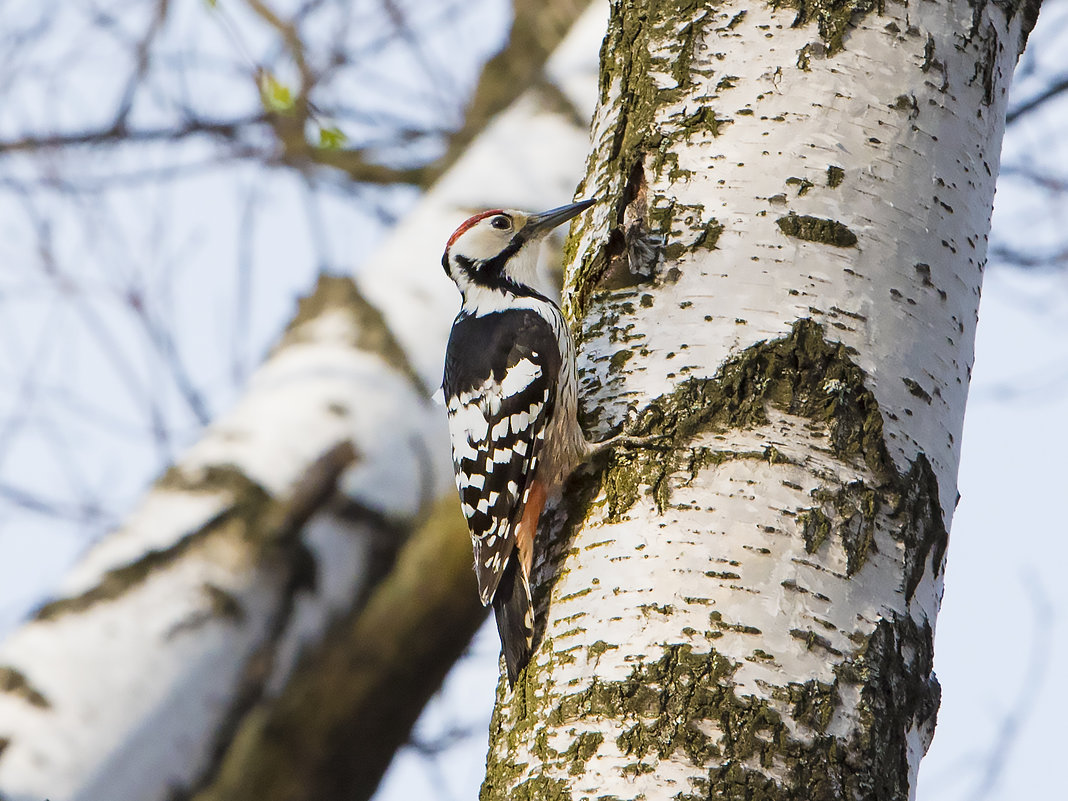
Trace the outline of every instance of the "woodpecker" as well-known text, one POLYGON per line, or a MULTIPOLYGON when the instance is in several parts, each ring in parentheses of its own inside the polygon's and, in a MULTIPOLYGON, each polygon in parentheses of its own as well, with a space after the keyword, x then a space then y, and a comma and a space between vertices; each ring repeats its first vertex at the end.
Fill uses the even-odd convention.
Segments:
POLYGON ((443 380, 457 487, 473 544, 477 582, 483 605, 493 604, 511 687, 532 654, 534 622, 530 585, 534 538, 544 503, 579 464, 613 442, 589 443, 577 421, 577 382, 574 339, 558 305, 533 287, 541 241, 551 230, 589 208, 596 201, 586 200, 538 214, 496 208, 470 217, 450 236, 441 263, 462 294, 462 306, 453 324, 447 348, 443 380))

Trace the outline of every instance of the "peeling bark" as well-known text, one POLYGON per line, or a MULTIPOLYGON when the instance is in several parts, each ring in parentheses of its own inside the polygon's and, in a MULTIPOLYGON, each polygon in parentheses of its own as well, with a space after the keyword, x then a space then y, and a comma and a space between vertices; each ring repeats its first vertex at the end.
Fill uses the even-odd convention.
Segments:
POLYGON ((602 432, 619 427, 659 436, 656 447, 617 452, 573 483, 542 524, 549 533, 535 564, 540 646, 512 694, 499 685, 482 800, 613 798, 907 799, 914 793, 916 770, 933 734, 940 689, 933 674, 933 630, 940 599, 978 303, 1009 78, 1038 6, 960 2, 720 4, 616 1, 605 42, 591 160, 580 194, 605 198, 569 241, 568 309, 578 322, 586 423, 602 432))

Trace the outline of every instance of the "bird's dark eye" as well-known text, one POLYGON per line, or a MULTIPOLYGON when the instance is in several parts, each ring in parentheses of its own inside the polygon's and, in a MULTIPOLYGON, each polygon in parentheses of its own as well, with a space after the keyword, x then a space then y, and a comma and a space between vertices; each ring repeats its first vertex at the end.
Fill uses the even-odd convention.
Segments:
POLYGON ((490 222, 491 226, 500 230, 508 230, 511 226, 511 222, 509 218, 503 215, 499 215, 492 218, 490 222))

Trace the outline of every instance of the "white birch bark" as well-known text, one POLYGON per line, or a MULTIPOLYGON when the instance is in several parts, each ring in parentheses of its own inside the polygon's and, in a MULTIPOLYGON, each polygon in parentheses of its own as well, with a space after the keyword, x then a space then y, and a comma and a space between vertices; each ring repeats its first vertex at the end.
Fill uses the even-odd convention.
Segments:
POLYGON ((580 31, 603 29, 604 5, 595 4, 548 64, 546 87, 526 93, 491 124, 367 263, 356 287, 348 278, 323 279, 266 363, 254 374, 245 397, 151 489, 127 523, 95 545, 78 564, 52 601, 0 645, 0 797, 6 801, 98 801, 163 799, 190 792, 210 781, 224 751, 254 710, 280 693, 304 648, 322 638, 330 622, 368 589, 370 555, 386 524, 405 531, 440 497, 454 493, 443 409, 429 399, 440 379, 444 344, 459 300, 439 264, 445 238, 471 207, 505 205, 545 209, 570 199, 587 148, 595 56, 576 44, 591 39, 580 31), (517 159, 517 141, 532 143, 517 159), (550 89, 555 102, 542 102, 550 89))
POLYGON ((513 694, 500 687, 482 798, 588 799, 904 799, 913 795, 918 764, 931 739, 939 695, 931 660, 983 267, 1009 80, 1038 4, 930 2, 822 4, 658 3, 615 1, 603 56, 593 153, 582 194, 605 198, 573 241, 568 306, 580 325, 581 370, 588 421, 604 433, 628 419, 637 432, 663 435, 660 450, 615 454, 602 473, 577 479, 558 508, 535 572, 541 574, 541 645, 513 694))

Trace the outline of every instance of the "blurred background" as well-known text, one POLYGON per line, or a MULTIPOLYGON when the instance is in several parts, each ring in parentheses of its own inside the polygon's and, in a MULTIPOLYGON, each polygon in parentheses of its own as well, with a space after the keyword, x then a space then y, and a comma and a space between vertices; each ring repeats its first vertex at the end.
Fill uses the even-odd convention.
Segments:
MULTIPOLYGON (((470 102, 484 64, 508 42, 514 17, 533 13, 522 0, 440 0, 198 0, 6 0, 0 4, 0 342, 0 638, 23 620, 91 542, 119 524, 142 492, 236 398, 319 274, 371 271, 374 247, 481 124, 470 102)), ((1047 0, 1013 85, 981 315, 943 607, 937 630, 936 666, 944 693, 936 738, 922 769, 918 798, 945 801, 1055 796, 1068 689, 1059 679, 1068 656, 1068 584, 1060 576, 1068 557, 1068 517, 1061 508, 1068 483, 1068 144, 1068 0, 1047 0)), ((474 640, 394 761, 376 799, 469 799, 482 779, 499 644, 491 623, 474 640)))

